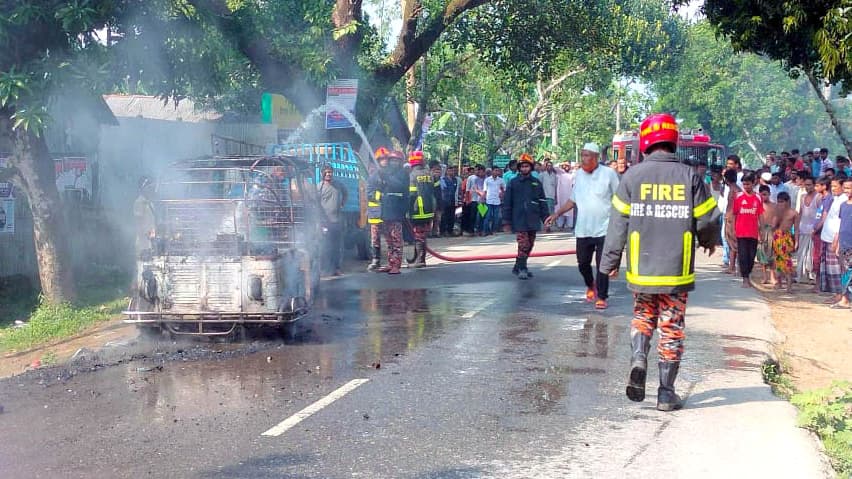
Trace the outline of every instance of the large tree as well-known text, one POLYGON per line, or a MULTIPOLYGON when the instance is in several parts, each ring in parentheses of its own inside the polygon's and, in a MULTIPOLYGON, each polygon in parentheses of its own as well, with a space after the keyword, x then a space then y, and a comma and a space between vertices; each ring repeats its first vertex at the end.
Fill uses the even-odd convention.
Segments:
MULTIPOLYGON (((852 70, 847 69, 847 60, 824 63, 823 58, 827 56, 831 60, 830 42, 826 40, 825 30, 827 17, 838 8, 850 6, 843 0, 794 0, 779 2, 768 2, 761 0, 704 0, 703 11, 709 21, 716 27, 717 31, 729 38, 734 48, 739 51, 750 51, 779 61, 793 78, 803 74, 809 81, 821 102, 848 154, 852 157, 852 145, 831 101, 830 86, 840 84, 846 89, 852 84, 852 70)), ((839 17, 848 22, 847 10, 843 10, 839 17)), ((684 0, 680 0, 676 3, 688 3, 684 0)), ((838 29, 828 30, 836 33, 838 29)))
POLYGON ((43 298, 55 302, 74 298, 74 285, 63 212, 56 187, 54 165, 46 144, 44 131, 51 126, 48 111, 52 101, 62 94, 95 101, 101 101, 91 91, 102 83, 89 74, 104 74, 96 65, 103 60, 103 49, 94 32, 103 28, 112 14, 113 1, 68 1, 49 0, 29 1, 3 1, 0 7, 0 38, 4 47, 0 53, 0 141, 10 150, 9 167, 0 171, 0 176, 13 182, 25 196, 32 212, 35 247, 43 298))

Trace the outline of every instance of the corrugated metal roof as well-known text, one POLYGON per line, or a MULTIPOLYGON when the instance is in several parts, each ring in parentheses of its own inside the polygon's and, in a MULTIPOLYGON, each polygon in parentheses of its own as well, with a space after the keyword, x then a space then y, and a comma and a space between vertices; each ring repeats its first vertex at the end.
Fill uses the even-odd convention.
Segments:
POLYGON ((161 120, 190 122, 195 123, 209 121, 217 121, 222 118, 222 114, 214 111, 198 111, 193 101, 186 99, 180 100, 177 104, 170 100, 165 102, 160 98, 152 96, 136 95, 125 95, 111 94, 102 96, 113 113, 116 117, 144 118, 161 120))

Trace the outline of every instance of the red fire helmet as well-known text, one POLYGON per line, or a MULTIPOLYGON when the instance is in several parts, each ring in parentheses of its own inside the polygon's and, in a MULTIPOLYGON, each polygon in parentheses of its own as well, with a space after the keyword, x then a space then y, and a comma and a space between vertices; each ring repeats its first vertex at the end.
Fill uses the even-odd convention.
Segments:
POLYGON ((530 165, 534 165, 534 161, 532 157, 527 153, 522 153, 519 157, 518 162, 519 166, 522 163, 529 163, 530 165))
POLYGON ((675 119, 672 115, 665 113, 659 113, 648 116, 640 125, 639 146, 641 153, 645 154, 648 149, 653 145, 660 143, 670 143, 676 149, 679 136, 678 127, 675 119))
POLYGON ((422 151, 416 150, 409 153, 408 160, 409 164, 412 166, 423 164, 424 156, 422 151))
POLYGON ((382 147, 377 148, 374 154, 374 157, 377 161, 385 157, 389 157, 391 152, 388 148, 382 146, 382 147))

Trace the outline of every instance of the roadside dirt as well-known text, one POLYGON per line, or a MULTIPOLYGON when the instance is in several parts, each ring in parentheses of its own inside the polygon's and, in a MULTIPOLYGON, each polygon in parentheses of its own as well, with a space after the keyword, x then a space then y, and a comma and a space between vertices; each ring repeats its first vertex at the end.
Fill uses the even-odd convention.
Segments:
POLYGON ((761 273, 755 273, 753 277, 758 289, 769 304, 775 328, 786 338, 778 347, 783 364, 797 389, 801 391, 828 386, 834 380, 845 380, 852 381, 852 362, 849 355, 852 350, 852 309, 832 309, 824 302, 830 298, 812 292, 813 284, 794 284, 793 294, 782 291, 773 290, 767 285, 760 285, 761 273))
POLYGON ((120 317, 108 322, 102 323, 78 334, 73 337, 53 342, 28 351, 0 355, 0 378, 10 377, 41 366, 63 363, 72 358, 75 353, 81 349, 97 350, 109 343, 126 341, 135 338, 138 334, 134 326, 122 324, 120 317))

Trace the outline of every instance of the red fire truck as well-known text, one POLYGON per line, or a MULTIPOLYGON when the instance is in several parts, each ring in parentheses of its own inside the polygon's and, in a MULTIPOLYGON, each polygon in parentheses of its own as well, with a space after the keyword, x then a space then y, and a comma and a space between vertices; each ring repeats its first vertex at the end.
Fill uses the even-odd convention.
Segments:
MULTIPOLYGON (((677 154, 680 160, 687 164, 696 165, 702 162, 712 169, 720 169, 724 167, 727 154, 724 145, 711 143, 711 137, 704 133, 702 129, 686 130, 681 132, 677 147, 677 154)), ((612 144, 604 147, 602 159, 607 162, 617 160, 621 158, 627 158, 628 164, 632 165, 641 161, 641 155, 639 151, 639 133, 635 131, 628 131, 614 135, 612 144)))

